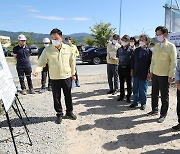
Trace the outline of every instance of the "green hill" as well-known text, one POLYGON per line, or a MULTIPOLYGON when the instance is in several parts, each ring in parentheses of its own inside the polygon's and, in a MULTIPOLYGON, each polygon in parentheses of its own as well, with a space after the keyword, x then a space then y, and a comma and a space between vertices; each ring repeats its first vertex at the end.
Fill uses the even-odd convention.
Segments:
MULTIPOLYGON (((26 35, 31 35, 31 36, 35 41, 37 44, 40 43, 42 43, 43 38, 48 37, 50 37, 49 34, 36 33, 30 32, 12 32, 0 30, 0 35, 9 36, 11 39, 11 41, 17 40, 18 35, 22 33, 26 35)), ((77 39, 78 43, 79 44, 84 43, 84 38, 88 36, 92 36, 90 34, 86 33, 75 33, 67 36, 71 36, 73 38, 77 39)), ((67 35, 63 35, 64 39, 67 35)))

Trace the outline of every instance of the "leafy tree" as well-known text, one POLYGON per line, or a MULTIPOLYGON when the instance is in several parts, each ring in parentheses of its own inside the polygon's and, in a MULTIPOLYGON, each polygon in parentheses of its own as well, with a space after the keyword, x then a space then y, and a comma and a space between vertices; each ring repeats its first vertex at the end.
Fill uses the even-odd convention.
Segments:
POLYGON ((90 37, 85 37, 84 39, 86 44, 89 46, 94 46, 95 44, 95 39, 90 37))
POLYGON ((74 38, 73 37, 71 41, 72 43, 73 44, 77 46, 78 44, 78 40, 74 38))
POLYGON ((111 28, 111 24, 110 23, 106 23, 100 22, 99 24, 95 24, 92 28, 90 26, 91 33, 92 31, 92 35, 94 38, 95 44, 100 47, 105 47, 108 40, 115 32, 115 28, 111 28))
POLYGON ((14 47, 17 45, 18 45, 19 41, 18 40, 14 40, 16 41, 11 42, 11 44, 7 49, 12 52, 14 47))
POLYGON ((30 46, 34 44, 35 42, 33 38, 32 39, 33 32, 29 33, 27 36, 26 34, 27 41, 27 45, 30 46))
POLYGON ((39 43, 37 44, 36 44, 38 48, 40 48, 44 47, 44 44, 43 43, 39 43))

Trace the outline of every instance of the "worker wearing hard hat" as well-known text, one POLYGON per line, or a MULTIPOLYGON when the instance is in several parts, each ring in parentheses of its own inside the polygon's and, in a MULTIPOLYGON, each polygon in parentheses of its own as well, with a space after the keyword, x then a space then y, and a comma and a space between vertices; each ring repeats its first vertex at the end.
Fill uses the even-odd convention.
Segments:
MULTIPOLYGON (((65 38, 66 44, 68 44, 70 46, 74 54, 75 58, 79 56, 79 52, 76 46, 77 45, 72 44, 71 37, 67 37, 65 38)), ((77 72, 77 67, 76 69, 76 73, 75 74, 76 78, 75 83, 76 83, 76 87, 80 87, 80 85, 77 72)))
POLYGON ((25 95, 27 94, 26 88, 24 80, 24 75, 26 76, 29 89, 30 94, 34 94, 35 92, 33 88, 31 77, 32 68, 31 67, 30 58, 29 58, 31 54, 31 49, 26 44, 26 37, 22 34, 18 35, 19 45, 15 46, 13 49, 14 58, 16 59, 17 63, 16 62, 16 67, 22 91, 22 94, 25 95))
MULTIPOLYGON (((42 76, 41 81, 41 88, 39 92, 40 93, 44 93, 46 90, 46 84, 47 74, 48 76, 48 91, 51 91, 51 81, 49 75, 48 64, 46 64, 46 65, 43 69, 41 73, 42 76)), ((48 38, 44 38, 43 41, 44 47, 40 48, 38 52, 38 59, 40 57, 44 49, 49 46, 50 42, 50 39, 48 38)))

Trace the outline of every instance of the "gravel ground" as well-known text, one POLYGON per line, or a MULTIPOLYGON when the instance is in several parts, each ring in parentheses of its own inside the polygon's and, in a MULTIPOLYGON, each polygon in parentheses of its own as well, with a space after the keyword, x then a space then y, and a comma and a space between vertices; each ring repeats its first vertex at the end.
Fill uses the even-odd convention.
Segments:
MULTIPOLYGON (((15 139, 16 140, 19 153, 26 154, 57 154, 64 153, 64 144, 66 136, 65 128, 61 125, 56 125, 54 122, 55 118, 54 113, 52 102, 52 97, 51 92, 47 92, 41 95, 37 94, 31 95, 30 94, 26 96, 19 95, 19 97, 23 105, 26 110, 29 117, 30 121, 26 121, 27 126, 30 131, 30 136, 33 143, 33 147, 28 145, 29 142, 24 129, 23 125, 19 122, 17 117, 11 109, 10 113, 11 119, 12 126, 13 124, 14 129, 15 139)), ((10 135, 8 128, 7 122, 4 115, 0 117, 1 122, 0 126, 1 126, 0 132, 1 136, 0 151, 1 154, 12 154, 14 150, 13 145, 11 139, 7 139, 11 136, 10 135)))

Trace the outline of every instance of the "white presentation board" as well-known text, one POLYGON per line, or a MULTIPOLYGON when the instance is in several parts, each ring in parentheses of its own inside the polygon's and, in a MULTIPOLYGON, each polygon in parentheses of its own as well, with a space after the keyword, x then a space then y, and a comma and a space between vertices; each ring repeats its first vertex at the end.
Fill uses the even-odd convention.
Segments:
POLYGON ((168 40, 176 46, 177 52, 177 59, 180 59, 180 32, 176 32, 178 33, 170 33, 168 36, 168 40))
POLYGON ((5 58, 1 43, 0 41, 0 99, 2 99, 4 106, 6 111, 8 111, 12 104, 15 98, 15 95, 17 91, 16 87, 14 83, 13 78, 11 74, 5 58))

